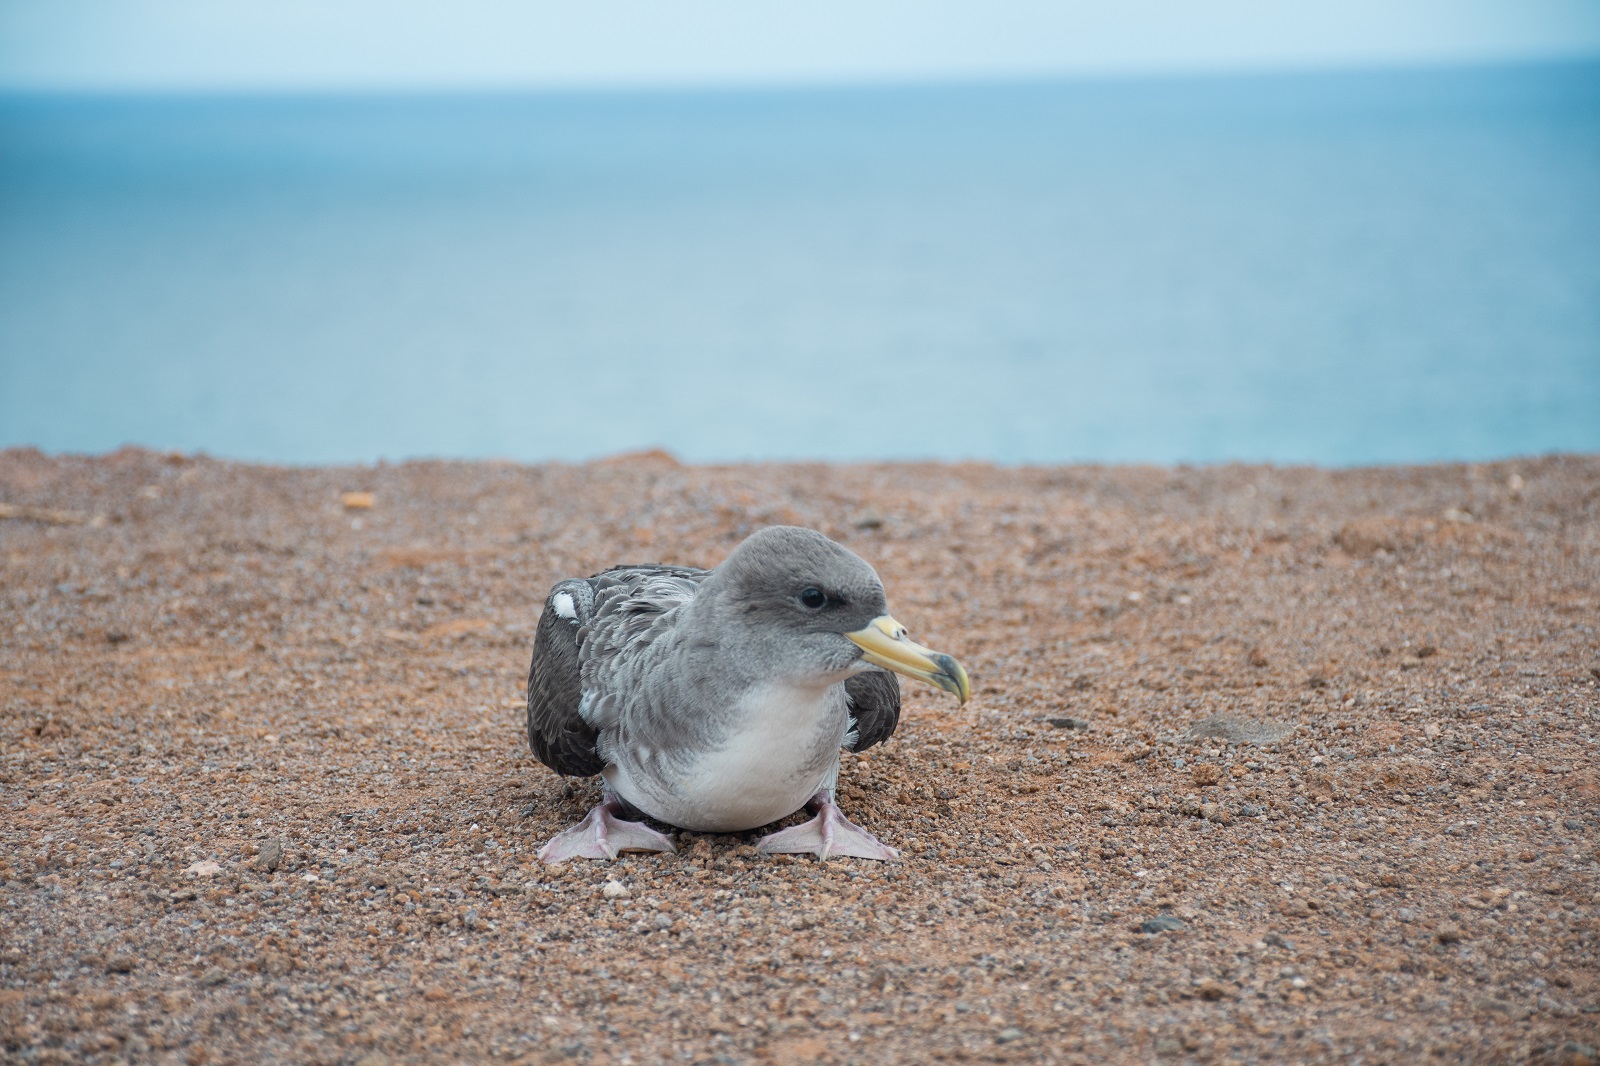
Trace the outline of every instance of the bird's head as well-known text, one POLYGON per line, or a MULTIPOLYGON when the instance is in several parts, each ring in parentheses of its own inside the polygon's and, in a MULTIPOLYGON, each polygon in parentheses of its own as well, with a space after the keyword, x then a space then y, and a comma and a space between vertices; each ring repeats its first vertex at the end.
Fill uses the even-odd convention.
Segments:
POLYGON ((723 607, 740 620, 747 638, 763 645, 764 660, 779 664, 788 681, 834 684, 859 671, 875 667, 894 671, 954 693, 963 704, 971 694, 965 669, 951 656, 925 648, 909 640, 906 628, 889 615, 882 583, 873 568, 858 556, 818 532, 798 527, 779 526, 762 529, 748 538, 715 570, 723 607))

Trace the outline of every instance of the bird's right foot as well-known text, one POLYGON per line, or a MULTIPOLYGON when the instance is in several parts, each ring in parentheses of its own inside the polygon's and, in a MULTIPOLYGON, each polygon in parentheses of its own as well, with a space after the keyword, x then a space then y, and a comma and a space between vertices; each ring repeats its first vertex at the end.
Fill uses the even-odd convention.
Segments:
POLYGON ((676 849, 671 839, 639 822, 627 821, 614 816, 621 810, 621 805, 614 797, 608 797, 588 813, 583 821, 553 837, 538 853, 539 859, 547 864, 556 865, 573 858, 584 858, 613 860, 623 851, 664 852, 674 853, 676 849))

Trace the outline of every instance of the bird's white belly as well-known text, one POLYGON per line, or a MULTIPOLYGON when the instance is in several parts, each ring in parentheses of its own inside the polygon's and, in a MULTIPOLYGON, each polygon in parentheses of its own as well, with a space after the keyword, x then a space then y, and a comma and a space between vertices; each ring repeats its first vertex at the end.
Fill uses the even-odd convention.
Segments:
POLYGON ((780 819, 800 809, 823 785, 830 785, 849 716, 842 684, 823 689, 771 686, 752 692, 737 709, 731 729, 720 746, 682 759, 635 751, 623 753, 603 772, 609 786, 633 806, 659 820, 694 831, 725 832, 747 830, 780 819))

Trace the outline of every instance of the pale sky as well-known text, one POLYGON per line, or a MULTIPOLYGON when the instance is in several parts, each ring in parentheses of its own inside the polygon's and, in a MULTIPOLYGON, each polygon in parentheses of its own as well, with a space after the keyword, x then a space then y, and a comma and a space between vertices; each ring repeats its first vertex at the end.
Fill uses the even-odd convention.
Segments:
POLYGON ((137 90, 451 89, 568 86, 803 84, 1468 63, 1600 55, 1600 0, 854 0, 238 0, 0 0, 0 89, 137 90))

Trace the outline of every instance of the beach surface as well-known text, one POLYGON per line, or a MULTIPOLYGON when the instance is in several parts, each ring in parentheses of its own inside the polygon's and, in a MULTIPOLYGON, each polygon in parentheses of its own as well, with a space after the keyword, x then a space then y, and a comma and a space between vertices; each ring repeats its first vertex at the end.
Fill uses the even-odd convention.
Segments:
POLYGON ((17 1062, 961 1062, 1594 1062, 1600 1030, 1600 456, 1344 471, 1253 466, 997 468, 983 465, 685 466, 657 453, 574 466, 423 462, 363 468, 275 468, 134 450, 86 458, 0 451, 0 1058, 17 1062), (902 727, 889 743, 843 763, 840 805, 904 857, 898 864, 757 857, 753 834, 678 836, 679 853, 544 868, 534 852, 598 797, 595 781, 560 779, 528 754, 522 696, 536 618, 551 582, 629 561, 715 565, 749 531, 777 522, 820 528, 873 563, 916 640, 962 658, 974 681, 968 706, 908 681, 902 727))

